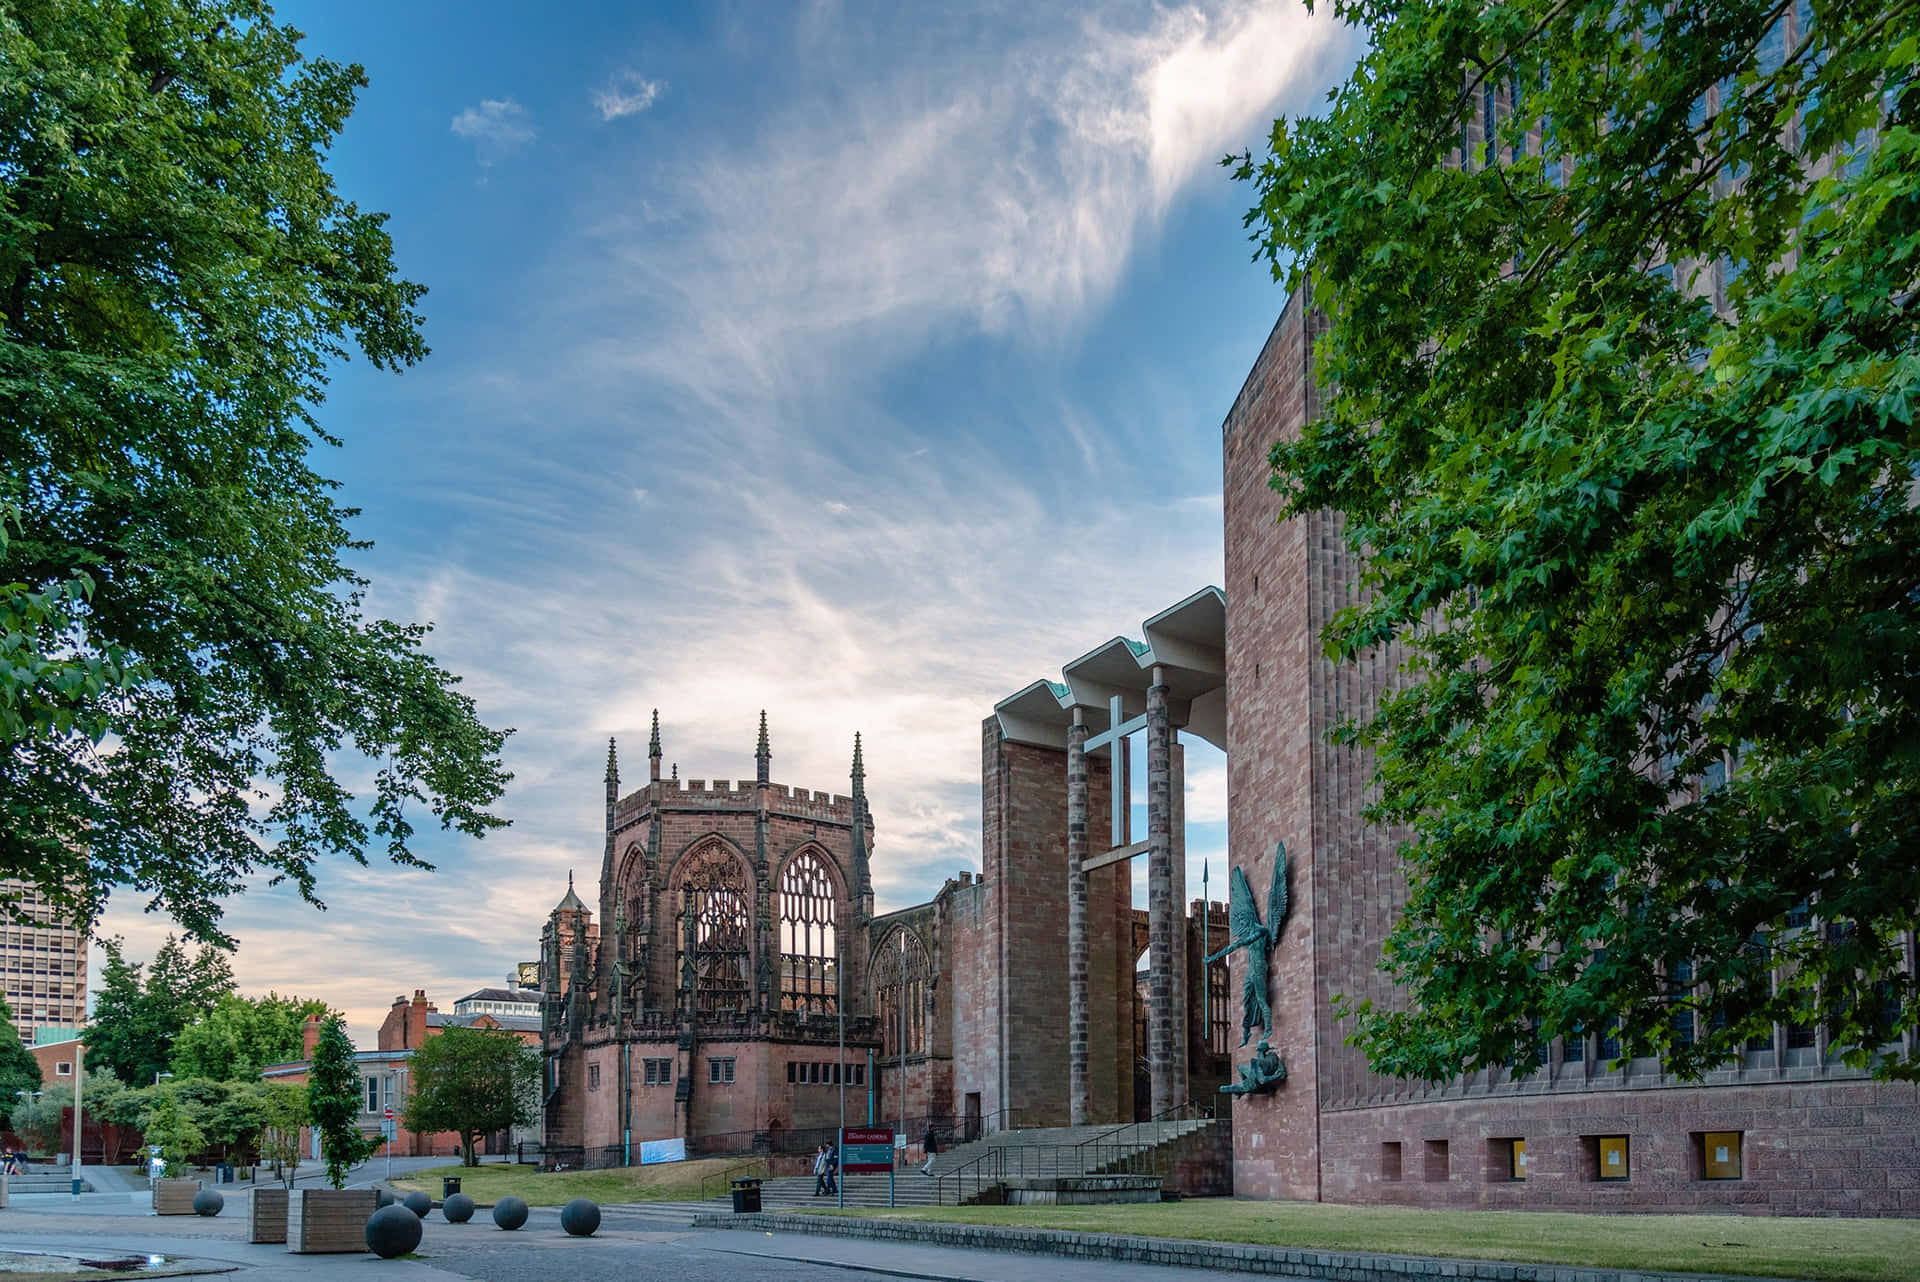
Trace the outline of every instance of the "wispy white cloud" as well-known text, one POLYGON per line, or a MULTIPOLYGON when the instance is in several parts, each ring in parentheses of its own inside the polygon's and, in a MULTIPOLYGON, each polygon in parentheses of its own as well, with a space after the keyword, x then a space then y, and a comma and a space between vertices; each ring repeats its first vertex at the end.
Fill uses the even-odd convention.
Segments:
MULTIPOLYGON (((1034 12, 1004 25, 955 8, 936 19, 804 20, 769 50, 757 28, 736 35, 771 68, 802 68, 736 136, 638 140, 599 130, 592 178, 563 193, 574 227, 500 289, 511 329, 420 371, 459 412, 462 448, 443 453, 419 493, 452 514, 443 544, 381 553, 372 608, 439 624, 431 646, 495 725, 510 725, 511 828, 452 851, 443 873, 328 868, 325 918, 264 890, 233 905, 248 987, 315 992, 371 1028, 395 994, 422 986, 444 1004, 529 956, 570 867, 591 888, 601 852, 599 788, 607 735, 618 735, 629 779, 639 779, 650 710, 661 708, 667 755, 688 779, 750 777, 759 709, 769 710, 777 780, 844 792, 853 731, 863 731, 877 829, 875 875, 882 908, 913 903, 980 858, 979 727, 995 701, 1221 574, 1218 497, 1195 493, 1216 461, 1171 485, 1168 450, 1134 449, 1108 414, 1063 390, 1067 355, 1219 151, 1263 137, 1271 113, 1305 108, 1344 66, 1338 26, 1295 5, 1226 3, 1168 11, 1146 4, 1095 23, 1034 12), (930 355, 979 344, 1042 370, 1005 389, 970 361, 942 392, 897 402, 889 383, 917 379, 930 355), (862 32, 897 20, 883 48, 862 32)), ((1225 776, 1198 746, 1189 752, 1189 864, 1222 848, 1225 776)), ((463 111, 452 126, 489 163, 535 138, 531 117, 505 97, 463 111)), ((1205 450, 1215 421, 1180 424, 1169 448, 1205 450)), ((157 942, 158 924, 120 908, 109 925, 157 942)), ((659 92, 638 76, 606 87, 623 102, 659 92)), ((1147 388, 1142 421, 1180 400, 1147 388)), ((1122 401, 1150 371, 1113 370, 1122 401)))
POLYGON ((630 68, 621 68, 606 85, 592 92, 592 99, 604 123, 643 112, 654 104, 667 87, 664 81, 649 79, 630 68))
POLYGON ((532 142, 538 134, 527 111, 512 98, 482 100, 477 106, 467 107, 451 119, 451 132, 474 143, 481 165, 485 167, 532 142))

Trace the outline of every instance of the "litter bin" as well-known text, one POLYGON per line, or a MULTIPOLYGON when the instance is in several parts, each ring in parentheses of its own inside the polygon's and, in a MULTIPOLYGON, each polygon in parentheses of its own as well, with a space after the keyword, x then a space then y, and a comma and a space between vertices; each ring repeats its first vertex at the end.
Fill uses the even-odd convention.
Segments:
POLYGON ((442 1181, 443 1187, 443 1200, 448 1197, 461 1192, 461 1177, 443 1177, 442 1181))
POLYGON ((231 1163, 222 1162, 217 1164, 215 1169, 216 1183, 233 1183, 235 1178, 234 1167, 231 1163))
POLYGON ((761 1208, 761 1179, 752 1177, 731 1179, 733 1212, 738 1213, 760 1212, 761 1208))

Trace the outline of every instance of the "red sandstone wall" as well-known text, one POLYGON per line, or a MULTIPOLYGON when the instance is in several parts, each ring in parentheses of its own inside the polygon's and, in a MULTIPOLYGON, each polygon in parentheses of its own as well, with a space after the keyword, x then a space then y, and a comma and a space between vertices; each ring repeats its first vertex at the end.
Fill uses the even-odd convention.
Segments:
POLYGON ((1920 1087, 1845 1081, 1489 1096, 1371 1108, 1331 1110, 1321 1120, 1328 1200, 1464 1207, 1695 1212, 1721 1208, 1761 1214, 1909 1215, 1920 1212, 1920 1087), (1743 1131, 1744 1171, 1740 1180, 1703 1179, 1693 1133, 1710 1131, 1743 1131), (1630 1178, 1624 1182, 1598 1182, 1590 1138, 1616 1134, 1630 1137, 1630 1178), (1511 1182, 1492 1140, 1527 1139, 1529 1179, 1511 1182), (1397 1182, 1382 1177, 1382 1145, 1400 1143, 1403 1175, 1397 1182), (1428 1143, 1446 1145, 1447 1171, 1428 1180, 1428 1143))
MULTIPOLYGON (((1319 869, 1331 857, 1314 826, 1315 742, 1322 713, 1313 696, 1312 671, 1321 661, 1310 622, 1313 610, 1309 549, 1324 537, 1311 521, 1276 523, 1278 499, 1268 486, 1267 450, 1281 435, 1298 431, 1306 413, 1310 351, 1300 297, 1290 299, 1222 428, 1227 620, 1229 835, 1231 864, 1244 870, 1263 904, 1276 842, 1283 840, 1294 861, 1291 919, 1273 956, 1274 1048, 1288 1063, 1291 1078, 1275 1095, 1234 1100, 1235 1190, 1241 1197, 1320 1198, 1318 1132, 1320 1027, 1315 969, 1319 869)), ((1238 1015, 1245 956, 1237 952, 1231 960, 1232 1010, 1238 1015)), ((1236 1017, 1234 1063, 1245 1063, 1252 1046, 1241 1049, 1236 1017)))

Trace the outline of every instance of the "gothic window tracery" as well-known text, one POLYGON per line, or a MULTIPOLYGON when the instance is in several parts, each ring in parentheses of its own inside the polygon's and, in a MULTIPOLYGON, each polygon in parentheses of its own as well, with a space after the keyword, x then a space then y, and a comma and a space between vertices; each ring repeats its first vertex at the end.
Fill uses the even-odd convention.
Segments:
POLYGON ((921 1054, 927 1052, 928 1004, 930 996, 931 962, 924 944, 913 931, 901 929, 888 936, 871 959, 876 1012, 881 1020, 883 1055, 900 1055, 903 1043, 906 1055, 921 1054))
POLYGON ((686 973, 688 939, 691 934, 695 1010, 702 1013, 747 1010, 751 995, 751 943, 746 876, 742 863, 717 841, 690 855, 680 881, 680 935, 676 974, 686 973))
POLYGON ((825 861, 816 850, 803 850, 788 862, 779 887, 779 946, 781 954, 781 1009, 821 1015, 838 1009, 837 890, 825 861))

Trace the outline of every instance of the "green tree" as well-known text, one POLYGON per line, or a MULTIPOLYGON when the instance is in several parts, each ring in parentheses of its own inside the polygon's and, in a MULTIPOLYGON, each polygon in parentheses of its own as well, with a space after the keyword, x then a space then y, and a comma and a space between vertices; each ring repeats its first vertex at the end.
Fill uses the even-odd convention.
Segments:
POLYGON ((167 1085, 153 1091, 150 1105, 141 1117, 140 1125, 147 1144, 161 1148, 160 1156, 165 1165, 164 1174, 170 1178, 185 1175, 189 1159, 207 1149, 208 1138, 196 1109, 180 1092, 167 1085))
POLYGON ((151 1084, 160 1072, 169 1071, 175 1040, 186 1026, 210 1014, 233 991, 233 975, 226 954, 206 943, 191 955, 183 942, 169 935, 149 965, 124 959, 124 941, 117 937, 99 942, 106 956, 92 1022, 85 1035, 89 1060, 132 1086, 151 1084))
POLYGON ((42 1074, 38 1062, 22 1042, 14 1023, 14 1014, 4 999, 0 999, 0 1119, 8 1116, 22 1091, 30 1093, 42 1089, 42 1074))
POLYGON ((367 1159, 380 1145, 379 1139, 365 1135, 357 1126, 363 1098, 362 1082, 343 1020, 337 1014, 324 1023, 312 1058, 307 1091, 307 1109, 310 1123, 320 1135, 321 1155, 327 1169, 327 1178, 335 1189, 344 1187, 349 1168, 367 1159))
POLYGON ((261 1160, 271 1164, 277 1177, 290 1189, 294 1184, 302 1155, 301 1131, 309 1122, 308 1090, 301 1086, 271 1082, 262 1084, 262 1129, 259 1142, 261 1160))
POLYGON ((537 1086, 541 1069, 539 1053, 510 1033, 500 1029, 450 1027, 425 1040, 409 1057, 410 1095, 405 1104, 404 1123, 414 1133, 449 1131, 459 1135, 464 1166, 476 1165, 475 1138, 534 1121, 537 1086))
POLYGON ((0 872, 30 878, 89 925, 114 885, 132 887, 198 938, 222 942, 219 901, 262 870, 318 903, 315 861, 329 853, 363 862, 376 841, 396 863, 419 866, 414 827, 423 806, 442 827, 477 837, 505 822, 487 809, 503 794, 502 741, 421 646, 428 629, 365 616, 362 580, 345 565, 351 516, 309 453, 339 443, 315 418, 330 365, 356 349, 376 367, 396 370, 424 357, 418 286, 397 276, 383 218, 340 197, 325 159, 365 80, 361 67, 301 56, 299 31, 277 24, 265 0, 23 0, 0 16, 0 459, 0 785, 0 872), (348 747, 380 762, 364 809, 333 772, 348 747))
POLYGON ((253 999, 229 993, 219 998, 212 1009, 182 1029, 172 1042, 171 1065, 176 1078, 203 1077, 229 1081, 247 1081, 257 1078, 261 1069, 272 1064, 293 1062, 302 1058, 302 1027, 310 1014, 323 1017, 331 1013, 323 1001, 269 995, 253 999))
POLYGON ((1403 679, 1349 735, 1373 750, 1380 798, 1369 817, 1404 827, 1409 900, 1383 955, 1409 1000, 1398 1010, 1351 1003, 1357 1039, 1380 1071, 1437 1081, 1484 1065, 1536 1069, 1545 1039, 1617 1027, 1623 1055, 1660 1055, 1683 1078, 1736 1059, 1748 1037, 1820 1027, 1850 1063, 1902 1078, 1920 1069, 1890 1046, 1920 1013, 1899 946, 1920 905, 1913 816, 1920 813, 1920 514, 1914 502, 1920 197, 1915 4, 1874 0, 1495 0, 1335 1, 1339 16, 1368 30, 1369 50, 1323 117, 1276 123, 1268 157, 1237 161, 1259 192, 1249 219, 1260 251, 1331 320, 1316 349, 1322 416, 1271 451, 1281 516, 1334 511, 1365 573, 1325 640, 1337 661, 1397 646, 1403 679))
POLYGON ((31 1153, 45 1155, 54 1153, 63 1139, 62 1128, 65 1110, 72 1105, 72 1092, 69 1086, 55 1085, 23 1097, 16 1097, 9 1124, 31 1153))

